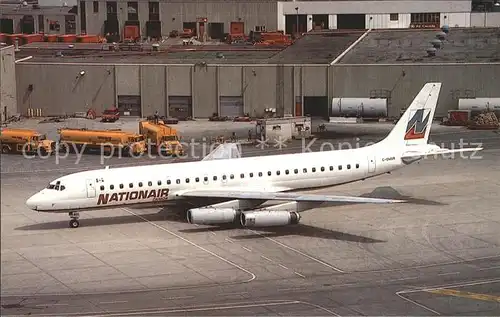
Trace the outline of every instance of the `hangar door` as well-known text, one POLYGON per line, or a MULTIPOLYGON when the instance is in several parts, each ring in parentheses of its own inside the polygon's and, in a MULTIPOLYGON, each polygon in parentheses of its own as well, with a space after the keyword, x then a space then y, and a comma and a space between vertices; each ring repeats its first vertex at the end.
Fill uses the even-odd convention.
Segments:
POLYGON ((329 114, 328 97, 326 96, 314 97, 310 97, 304 96, 304 113, 306 116, 315 117, 328 118, 329 114))
POLYGON ((366 19, 365 14, 338 14, 337 17, 337 28, 340 29, 366 29, 366 19))
POLYGON ((192 100, 191 96, 168 96, 168 108, 169 106, 168 113, 169 117, 176 118, 180 120, 191 118, 193 114, 192 109, 192 100))
POLYGON ((133 95, 119 95, 118 98, 118 109, 120 113, 121 116, 127 116, 140 117, 142 116, 141 105, 141 96, 133 95))
POLYGON ((225 97, 221 96, 220 99, 220 116, 224 117, 225 116, 235 118, 233 117, 243 116, 244 114, 244 108, 243 97, 238 96, 234 97, 225 97))

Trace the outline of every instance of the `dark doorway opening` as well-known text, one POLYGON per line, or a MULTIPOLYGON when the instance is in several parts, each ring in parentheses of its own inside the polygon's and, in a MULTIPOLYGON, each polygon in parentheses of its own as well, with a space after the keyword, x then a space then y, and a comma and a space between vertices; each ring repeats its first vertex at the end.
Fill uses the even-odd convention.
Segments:
POLYGON ((208 23, 208 34, 210 38, 215 39, 223 40, 224 38, 224 23, 208 23))
POLYGON ((307 116, 321 118, 328 118, 329 116, 328 97, 326 96, 314 97, 310 97, 304 96, 304 114, 307 116))
POLYGON ((297 21, 298 23, 298 31, 299 33, 303 32, 307 32, 307 15, 304 15, 301 14, 297 15, 286 15, 285 18, 285 33, 291 35, 297 33, 297 21))
POLYGON ((195 36, 197 35, 197 23, 195 22, 183 22, 183 30, 186 29, 190 29, 192 31, 192 35, 195 36))
POLYGON ((65 18, 65 33, 68 34, 76 34, 76 16, 74 15, 66 15, 65 18))
POLYGON ((119 95, 118 98, 118 108, 121 116, 126 116, 141 117, 141 96, 133 95, 119 95))
POLYGON ((329 29, 329 17, 327 14, 323 14, 321 15, 314 15, 312 16, 313 24, 313 29, 316 30, 329 29))
POLYGON ((104 32, 106 36, 107 41, 110 42, 119 42, 120 38, 119 31, 119 23, 117 19, 113 17, 108 16, 108 18, 112 18, 105 21, 104 22, 104 32))
POLYGON ((21 22, 21 33, 26 34, 31 34, 35 33, 35 21, 33 16, 29 15, 26 15, 22 17, 21 22))
POLYGON ((168 105, 169 109, 168 113, 169 117, 174 118, 181 120, 185 120, 192 117, 192 100, 191 96, 168 96, 168 105))
POLYGON ((160 39, 161 37, 161 21, 151 20, 146 22, 146 36, 149 37, 157 39, 160 39))
POLYGON ((14 32, 14 24, 12 19, 8 19, 4 18, 2 19, 0 19, 0 33, 9 34, 13 34, 14 32))
POLYGON ((338 15, 337 16, 337 28, 340 29, 366 29, 366 19, 365 14, 340 14, 338 15))

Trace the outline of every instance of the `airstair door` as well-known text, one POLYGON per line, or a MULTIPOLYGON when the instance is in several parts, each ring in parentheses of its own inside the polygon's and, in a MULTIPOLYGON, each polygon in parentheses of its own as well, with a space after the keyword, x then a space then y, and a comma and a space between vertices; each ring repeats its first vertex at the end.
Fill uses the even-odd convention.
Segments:
POLYGON ((95 180, 91 179, 87 179, 86 182, 87 192, 87 196, 88 198, 92 198, 96 196, 96 193, 95 180))
POLYGON ((376 169, 376 157, 374 156, 368 156, 368 174, 375 173, 376 169))

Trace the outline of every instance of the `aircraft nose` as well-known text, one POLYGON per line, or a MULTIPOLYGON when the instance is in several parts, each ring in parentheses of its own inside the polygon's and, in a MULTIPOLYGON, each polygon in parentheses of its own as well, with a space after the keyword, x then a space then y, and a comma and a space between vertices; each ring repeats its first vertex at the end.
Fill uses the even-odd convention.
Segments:
POLYGON ((28 207, 29 208, 36 211, 38 206, 40 202, 40 194, 38 193, 27 199, 26 204, 28 207))

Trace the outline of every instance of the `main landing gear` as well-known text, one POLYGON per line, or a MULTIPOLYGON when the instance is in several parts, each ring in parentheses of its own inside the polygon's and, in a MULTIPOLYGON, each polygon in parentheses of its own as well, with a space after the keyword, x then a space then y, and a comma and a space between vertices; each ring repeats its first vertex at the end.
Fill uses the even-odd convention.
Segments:
POLYGON ((78 228, 80 224, 78 220, 79 218, 79 213, 77 212, 69 212, 69 217, 70 215, 71 219, 69 223, 69 227, 72 228, 78 228))

